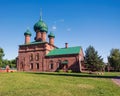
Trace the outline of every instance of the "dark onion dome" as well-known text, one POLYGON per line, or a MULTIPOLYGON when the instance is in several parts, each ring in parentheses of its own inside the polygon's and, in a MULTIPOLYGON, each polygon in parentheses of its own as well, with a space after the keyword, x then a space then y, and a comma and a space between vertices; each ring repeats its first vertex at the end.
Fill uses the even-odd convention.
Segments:
POLYGON ((27 35, 31 36, 32 35, 30 31, 29 30, 28 28, 24 34, 26 36, 27 35))
POLYGON ((38 30, 42 32, 46 32, 47 34, 48 30, 48 26, 45 24, 44 20, 43 22, 41 18, 36 24, 35 22, 34 29, 35 32, 38 30))
POLYGON ((55 38, 55 34, 54 36, 53 32, 49 32, 51 33, 47 36, 50 37, 51 37, 55 38))

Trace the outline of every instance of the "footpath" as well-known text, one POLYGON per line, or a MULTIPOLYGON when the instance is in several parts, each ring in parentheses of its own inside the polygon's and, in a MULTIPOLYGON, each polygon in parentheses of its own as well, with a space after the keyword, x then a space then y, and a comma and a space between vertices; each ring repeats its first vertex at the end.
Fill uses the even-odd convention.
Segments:
POLYGON ((118 85, 120 88, 120 75, 119 77, 113 78, 112 81, 118 85))

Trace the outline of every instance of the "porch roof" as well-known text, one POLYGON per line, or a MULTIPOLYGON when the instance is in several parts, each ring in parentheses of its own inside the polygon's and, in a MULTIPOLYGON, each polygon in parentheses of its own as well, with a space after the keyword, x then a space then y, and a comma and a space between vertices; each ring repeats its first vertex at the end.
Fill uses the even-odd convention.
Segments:
POLYGON ((68 61, 64 61, 60 64, 68 64, 68 61))

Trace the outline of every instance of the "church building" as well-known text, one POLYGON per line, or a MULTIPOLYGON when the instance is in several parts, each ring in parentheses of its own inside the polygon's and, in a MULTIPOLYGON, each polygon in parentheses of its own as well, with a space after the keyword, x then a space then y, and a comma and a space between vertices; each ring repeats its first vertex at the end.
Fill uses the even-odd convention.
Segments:
MULTIPOLYGON (((17 60, 17 69, 18 71, 35 72, 53 72, 61 70, 65 72, 69 71, 67 70, 72 70, 72 72, 81 72, 84 68, 84 56, 83 51, 81 46, 69 47, 67 42, 66 44, 65 42, 65 47, 63 48, 58 48, 54 43, 55 35, 51 32, 50 32, 47 37, 48 29, 48 27, 44 21, 43 21, 41 17, 40 16, 40 20, 36 23, 35 22, 34 29, 35 33, 36 31, 36 35, 33 42, 30 41, 32 33, 27 29, 25 33, 24 34, 25 40, 24 44, 19 45, 19 48, 17 60), (50 38, 49 39, 49 41, 46 41, 46 37, 50 38)), ((62 37, 65 38, 67 37, 62 37)))

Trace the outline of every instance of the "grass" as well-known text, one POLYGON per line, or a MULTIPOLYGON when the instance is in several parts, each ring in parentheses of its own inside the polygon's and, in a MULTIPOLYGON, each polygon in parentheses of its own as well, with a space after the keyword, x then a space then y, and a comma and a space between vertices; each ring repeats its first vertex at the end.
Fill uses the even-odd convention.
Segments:
POLYGON ((120 76, 120 73, 106 73, 103 75, 98 76, 98 75, 93 74, 75 73, 28 73, 18 72, 16 73, 0 73, 0 96, 120 96, 120 87, 117 86, 117 85, 112 82, 111 78, 118 76, 120 76))

